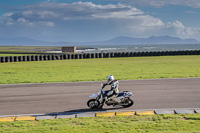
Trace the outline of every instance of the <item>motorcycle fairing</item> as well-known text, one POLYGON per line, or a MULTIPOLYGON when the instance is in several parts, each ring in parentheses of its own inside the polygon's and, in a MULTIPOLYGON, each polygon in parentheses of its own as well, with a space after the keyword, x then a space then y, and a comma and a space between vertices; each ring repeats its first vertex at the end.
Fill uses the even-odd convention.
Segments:
POLYGON ((124 92, 120 93, 116 96, 119 97, 124 96, 124 92))

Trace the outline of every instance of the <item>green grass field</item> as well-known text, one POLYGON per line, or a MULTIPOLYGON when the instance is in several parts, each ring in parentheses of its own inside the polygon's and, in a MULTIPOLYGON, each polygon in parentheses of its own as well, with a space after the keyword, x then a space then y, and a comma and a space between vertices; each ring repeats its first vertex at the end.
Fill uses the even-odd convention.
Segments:
POLYGON ((61 50, 61 47, 53 47, 37 46, 0 46, 0 56, 21 56, 41 54, 49 54, 47 53, 45 52, 47 51, 52 51, 61 50))
POLYGON ((25 56, 34 55, 38 55, 36 54, 0 54, 0 56, 25 56))
POLYGON ((0 132, 3 133, 32 133, 40 132, 47 133, 100 133, 98 132, 105 133, 147 133, 145 132, 154 133, 169 133, 173 132, 174 133, 178 132, 183 133, 200 133, 200 114, 182 114, 180 115, 176 114, 174 115, 164 115, 142 116, 126 116, 104 117, 81 118, 59 119, 48 120, 32 121, 26 121, 4 122, 0 122, 0 132))
POLYGON ((48 50, 46 51, 57 50, 61 50, 61 47, 55 47, 41 46, 0 46, 0 52, 4 51, 2 52, 8 51, 6 52, 21 51, 26 51, 24 52, 33 51, 44 51, 48 50))
POLYGON ((148 79, 171 78, 181 78, 196 77, 200 77, 200 56, 165 56, 161 57, 140 57, 118 58, 91 59, 66 60, 31 62, 24 62, 2 63, 0 65, 0 84, 8 84, 31 83, 39 83, 62 82, 90 81, 101 81, 105 80, 106 76, 110 74, 114 75, 116 79, 120 80, 139 79, 148 79))

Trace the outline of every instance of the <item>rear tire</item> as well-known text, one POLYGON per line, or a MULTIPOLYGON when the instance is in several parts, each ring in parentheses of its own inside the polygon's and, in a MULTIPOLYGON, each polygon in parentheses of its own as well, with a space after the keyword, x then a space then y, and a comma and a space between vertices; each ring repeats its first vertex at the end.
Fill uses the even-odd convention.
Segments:
POLYGON ((95 104, 96 99, 90 99, 89 101, 88 99, 87 106, 91 109, 95 109, 99 107, 100 103, 98 100, 95 104))
POLYGON ((133 100, 129 98, 130 99, 128 99, 124 102, 129 104, 125 105, 122 106, 125 108, 132 106, 134 103, 134 101, 133 100))

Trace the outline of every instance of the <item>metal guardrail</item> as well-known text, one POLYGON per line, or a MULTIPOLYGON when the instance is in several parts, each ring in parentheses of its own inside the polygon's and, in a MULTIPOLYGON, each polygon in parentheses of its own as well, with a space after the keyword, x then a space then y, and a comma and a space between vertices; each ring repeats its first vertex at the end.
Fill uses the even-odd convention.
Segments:
POLYGON ((120 52, 102 53, 89 53, 71 54, 55 54, 39 55, 21 56, 1 56, 0 59, 0 63, 16 62, 33 61, 43 61, 56 60, 60 60, 77 59, 82 59, 99 58, 107 58, 124 57, 133 57, 150 56, 163 56, 180 55, 200 55, 200 50, 187 50, 185 51, 166 51, 148 52, 120 52))

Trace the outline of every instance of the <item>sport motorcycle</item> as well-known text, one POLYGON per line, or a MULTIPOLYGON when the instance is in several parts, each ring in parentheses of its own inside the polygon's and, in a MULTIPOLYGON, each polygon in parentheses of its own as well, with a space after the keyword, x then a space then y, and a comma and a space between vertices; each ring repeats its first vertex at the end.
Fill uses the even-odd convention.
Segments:
POLYGON ((125 108, 132 106, 134 103, 134 102, 130 97, 130 96, 134 96, 131 91, 126 91, 119 93, 118 94, 113 96, 109 98, 104 98, 103 96, 105 95, 105 91, 103 90, 103 86, 101 82, 101 88, 99 92, 97 93, 99 94, 93 94, 88 97, 90 98, 87 102, 87 106, 91 109, 102 109, 103 105, 106 104, 108 106, 121 106, 125 108))

